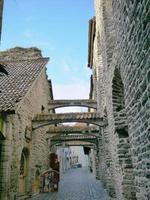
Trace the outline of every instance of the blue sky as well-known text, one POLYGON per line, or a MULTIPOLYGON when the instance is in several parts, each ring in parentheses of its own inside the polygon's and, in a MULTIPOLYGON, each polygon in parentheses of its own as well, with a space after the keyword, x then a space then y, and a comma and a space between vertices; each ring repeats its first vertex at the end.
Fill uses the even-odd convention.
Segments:
POLYGON ((3 18, 3 26, 2 33, 1 50, 3 50, 17 46, 29 47, 36 46, 42 50, 43 56, 50 57, 50 61, 47 67, 47 72, 50 79, 52 79, 54 94, 54 98, 88 98, 89 91, 90 73, 91 73, 87 66, 88 38, 88 20, 94 16, 94 4, 93 0, 5 0, 3 18))

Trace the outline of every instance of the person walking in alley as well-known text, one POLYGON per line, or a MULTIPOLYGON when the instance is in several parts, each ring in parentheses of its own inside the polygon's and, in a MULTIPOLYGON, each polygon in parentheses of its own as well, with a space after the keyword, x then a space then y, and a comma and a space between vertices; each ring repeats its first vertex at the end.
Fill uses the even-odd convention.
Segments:
POLYGON ((46 176, 45 179, 45 190, 46 192, 50 192, 51 191, 51 187, 52 179, 50 172, 49 172, 44 176, 46 176))

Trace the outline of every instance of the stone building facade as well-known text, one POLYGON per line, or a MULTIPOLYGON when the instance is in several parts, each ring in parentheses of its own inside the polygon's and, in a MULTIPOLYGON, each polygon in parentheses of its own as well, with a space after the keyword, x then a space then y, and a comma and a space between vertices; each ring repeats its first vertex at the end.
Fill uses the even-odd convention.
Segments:
POLYGON ((48 102, 52 96, 52 89, 47 79, 46 70, 46 65, 48 61, 48 58, 43 58, 40 51, 36 48, 25 49, 23 48, 15 48, 5 52, 0 52, 0 61, 8 72, 8 77, 4 74, 0 76, 0 199, 5 200, 24 199, 25 197, 39 192, 40 188, 41 173, 48 169, 49 165, 48 161, 49 151, 46 133, 47 127, 40 128, 36 130, 32 130, 32 118, 38 113, 48 112, 48 102))
POLYGON ((88 66, 93 70, 92 87, 93 89, 90 96, 97 101, 97 109, 101 116, 107 117, 108 125, 100 130, 101 140, 99 146, 99 157, 100 161, 99 165, 100 177, 110 196, 119 200, 146 200, 150 199, 150 63, 149 50, 148 35, 150 31, 149 20, 149 13, 150 1, 146 0, 138 1, 134 0, 130 1, 106 0, 95 0, 95 7, 96 15, 89 23, 89 51, 88 66))

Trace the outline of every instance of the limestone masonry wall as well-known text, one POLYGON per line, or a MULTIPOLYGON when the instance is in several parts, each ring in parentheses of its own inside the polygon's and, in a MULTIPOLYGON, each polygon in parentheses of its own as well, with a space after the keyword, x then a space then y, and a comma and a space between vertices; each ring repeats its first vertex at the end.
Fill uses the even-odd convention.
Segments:
MULTIPOLYGON (((136 1, 136 0, 129 1, 107 0, 95 0, 96 22, 96 31, 94 45, 93 71, 96 75, 94 81, 94 93, 97 93, 98 110, 103 115, 107 115, 108 123, 108 127, 104 128, 104 133, 109 135, 107 143, 104 139, 102 142, 109 146, 109 151, 112 163, 110 166, 113 173, 113 182, 115 192, 111 193, 108 185, 113 183, 106 177, 104 181, 111 196, 119 200, 126 200, 131 199, 146 200, 150 199, 150 140, 149 136, 150 132, 150 63, 149 54, 148 35, 150 30, 148 22, 150 2, 149 0, 136 1)), ((102 170, 101 174, 106 173, 107 168, 102 170)))
POLYGON ((43 69, 41 73, 28 92, 24 99, 20 103, 16 112, 16 114, 8 115, 6 119, 5 128, 6 138, 3 144, 3 180, 2 199, 7 199, 14 200, 16 197, 17 199, 22 195, 26 195, 38 192, 38 189, 35 188, 35 179, 37 175, 48 168, 48 158, 49 150, 48 145, 46 139, 46 133, 47 127, 38 130, 32 131, 32 126, 31 122, 34 115, 41 112, 41 106, 43 105, 45 109, 44 112, 48 112, 48 101, 50 96, 49 91, 49 86, 46 77, 45 69, 43 69), (25 153, 27 157, 28 163, 23 163, 27 166, 27 171, 25 172, 24 177, 21 177, 21 158, 22 152, 26 152, 25 153))

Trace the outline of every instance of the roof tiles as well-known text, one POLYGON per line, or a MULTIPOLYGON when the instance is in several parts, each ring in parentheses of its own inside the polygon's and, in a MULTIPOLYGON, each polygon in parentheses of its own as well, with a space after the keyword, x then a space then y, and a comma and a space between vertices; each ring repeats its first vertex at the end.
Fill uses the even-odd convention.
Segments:
POLYGON ((36 59, 25 60, 9 61, 0 61, 5 67, 5 69, 8 73, 8 76, 4 75, 0 76, 0 112, 7 112, 14 111, 20 101, 25 95, 29 89, 30 87, 38 76, 41 71, 47 63, 48 62, 48 58, 40 58, 36 59))

